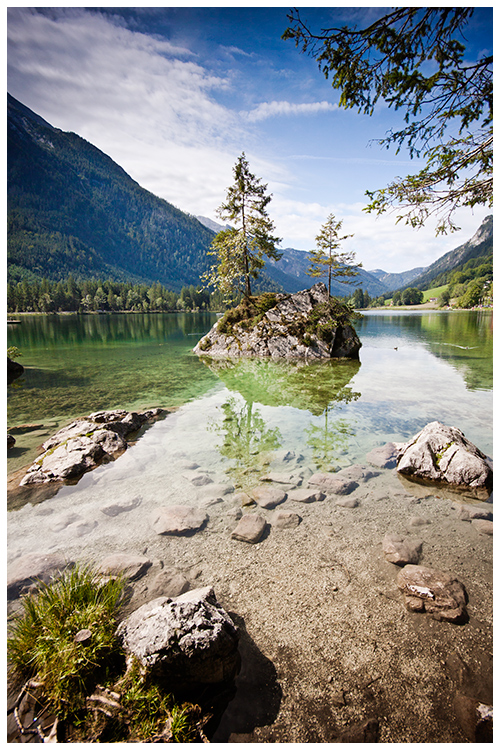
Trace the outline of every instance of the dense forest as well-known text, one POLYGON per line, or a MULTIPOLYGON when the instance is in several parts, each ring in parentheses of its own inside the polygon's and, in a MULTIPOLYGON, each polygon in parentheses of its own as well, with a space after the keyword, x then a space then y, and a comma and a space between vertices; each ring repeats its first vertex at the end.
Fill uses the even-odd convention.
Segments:
POLYGON ((8 312, 81 312, 174 312, 186 310, 197 310, 224 309, 223 303, 219 296, 191 285, 183 287, 180 292, 169 290, 159 283, 148 285, 117 282, 110 280, 90 280, 76 281, 71 274, 66 281, 53 282, 46 279, 29 283, 26 279, 16 284, 8 284, 7 293, 8 312))

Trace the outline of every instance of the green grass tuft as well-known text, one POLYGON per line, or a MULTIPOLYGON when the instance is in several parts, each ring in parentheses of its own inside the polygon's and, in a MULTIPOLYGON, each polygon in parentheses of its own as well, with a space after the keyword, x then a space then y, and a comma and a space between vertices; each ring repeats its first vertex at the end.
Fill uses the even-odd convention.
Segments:
POLYGON ((88 568, 75 567, 52 585, 42 584, 38 592, 24 596, 22 614, 14 620, 8 640, 8 657, 11 668, 15 675, 25 680, 33 678, 42 684, 44 697, 58 717, 63 718, 84 708, 86 697, 102 674, 99 669, 105 663, 109 666, 119 660, 120 652, 115 634, 117 612, 123 591, 123 583, 119 580, 102 581, 99 576, 88 568), (75 643, 75 635, 84 628, 91 631, 90 642, 75 643))

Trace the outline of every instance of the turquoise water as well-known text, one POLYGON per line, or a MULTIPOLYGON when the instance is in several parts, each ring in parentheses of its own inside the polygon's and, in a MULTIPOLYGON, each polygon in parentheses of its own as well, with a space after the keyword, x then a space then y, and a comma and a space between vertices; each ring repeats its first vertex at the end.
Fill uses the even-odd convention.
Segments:
POLYGON ((23 316, 20 324, 8 326, 8 346, 18 346, 26 374, 8 388, 8 423, 18 441, 7 457, 10 472, 32 461, 37 444, 63 424, 99 409, 117 408, 138 409, 154 406, 168 407, 194 403, 196 412, 202 416, 215 393, 218 398, 217 412, 206 414, 204 428, 210 427, 212 444, 217 436, 219 449, 226 457, 237 451, 236 443, 251 456, 271 448, 285 447, 304 451, 318 467, 336 466, 343 457, 357 458, 381 442, 406 440, 428 422, 436 419, 458 427, 488 455, 492 450, 492 312, 386 312, 367 312, 357 326, 362 343, 359 362, 290 363, 247 359, 234 362, 217 362, 192 355, 192 347, 217 319, 214 314, 54 316, 23 316), (40 425, 36 430, 21 427, 29 424, 40 425))

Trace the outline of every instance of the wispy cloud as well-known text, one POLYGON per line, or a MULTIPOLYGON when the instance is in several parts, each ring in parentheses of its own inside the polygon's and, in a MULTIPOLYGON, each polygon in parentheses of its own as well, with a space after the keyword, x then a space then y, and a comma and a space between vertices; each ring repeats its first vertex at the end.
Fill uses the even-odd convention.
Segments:
POLYGON ((230 166, 240 146, 244 127, 238 115, 216 101, 214 94, 227 88, 229 84, 225 76, 212 74, 203 65, 193 61, 189 50, 172 44, 167 40, 128 29, 112 15, 81 9, 52 9, 50 14, 16 7, 9 12, 9 91, 56 127, 78 133, 109 155, 145 187, 184 209, 216 206, 220 201, 222 187, 230 176, 230 166))
POLYGON ((271 117, 295 115, 313 115, 321 112, 334 111, 338 109, 337 105, 332 104, 326 101, 307 103, 299 103, 297 104, 286 101, 273 101, 269 102, 263 102, 250 111, 243 114, 252 122, 262 121, 271 117))

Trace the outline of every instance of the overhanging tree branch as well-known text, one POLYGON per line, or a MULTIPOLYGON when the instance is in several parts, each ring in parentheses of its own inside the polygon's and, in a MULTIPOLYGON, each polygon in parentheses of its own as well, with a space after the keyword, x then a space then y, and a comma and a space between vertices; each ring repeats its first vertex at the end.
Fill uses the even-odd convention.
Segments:
POLYGON ((456 229, 451 216, 458 206, 492 205, 492 124, 493 114, 492 55, 485 55, 474 61, 465 59, 466 47, 463 33, 475 8, 410 8, 395 8, 364 29, 346 26, 323 29, 318 35, 312 32, 296 9, 287 16, 291 24, 283 34, 283 39, 292 39, 302 51, 314 57, 325 76, 340 93, 340 105, 346 108, 357 108, 360 113, 372 115, 378 100, 384 101, 389 108, 404 111, 405 128, 389 132, 377 142, 386 147, 407 148, 410 156, 427 159, 426 167, 417 174, 398 179, 386 188, 367 193, 372 200, 365 210, 381 213, 396 205, 404 210, 397 218, 418 227, 432 214, 439 213, 437 232, 456 229))

